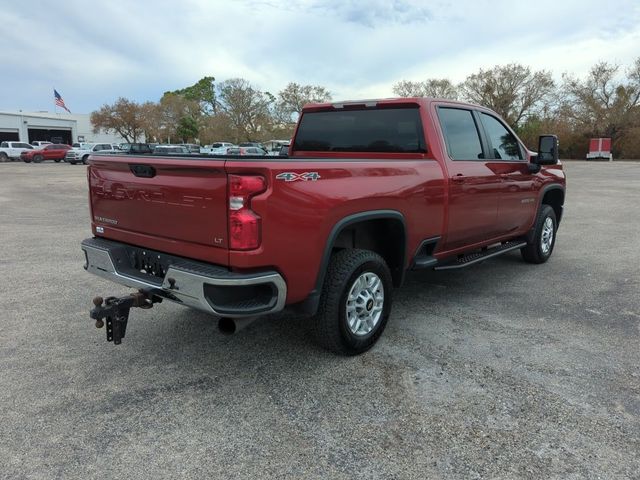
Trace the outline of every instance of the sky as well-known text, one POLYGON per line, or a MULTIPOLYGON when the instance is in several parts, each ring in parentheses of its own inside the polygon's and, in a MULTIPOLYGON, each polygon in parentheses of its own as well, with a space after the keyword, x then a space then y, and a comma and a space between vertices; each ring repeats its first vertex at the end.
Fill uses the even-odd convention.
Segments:
POLYGON ((72 113, 88 113, 121 97, 141 102, 159 100, 163 92, 188 86, 205 76, 213 76, 219 81, 242 76, 260 90, 276 93, 290 82, 325 86, 336 100, 390 97, 396 81, 446 77, 456 83, 480 69, 519 61, 535 70, 549 70, 559 82, 564 72, 584 78, 592 65, 601 60, 628 66, 640 55, 640 0, 579 1, 567 0, 453 1, 385 0, 187 0, 179 2, 138 0, 48 1, 25 0, 3 2, 0 35, 0 111, 54 111, 53 87, 59 91, 72 113))

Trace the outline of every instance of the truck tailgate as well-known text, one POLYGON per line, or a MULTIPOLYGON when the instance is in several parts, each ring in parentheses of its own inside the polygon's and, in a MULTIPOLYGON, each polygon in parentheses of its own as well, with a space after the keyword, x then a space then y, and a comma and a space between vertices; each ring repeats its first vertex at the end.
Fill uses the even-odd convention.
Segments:
POLYGON ((88 175, 94 234, 132 244, 220 264, 228 265, 227 236, 227 179, 224 167, 225 159, 207 159, 108 156, 95 156, 91 159, 88 175))

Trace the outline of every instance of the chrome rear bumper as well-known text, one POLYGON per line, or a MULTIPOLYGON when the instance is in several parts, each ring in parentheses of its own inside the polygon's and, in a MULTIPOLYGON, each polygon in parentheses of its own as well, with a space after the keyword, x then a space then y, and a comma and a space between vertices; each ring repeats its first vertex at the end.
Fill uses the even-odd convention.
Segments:
POLYGON ((153 293, 167 299, 214 315, 235 318, 254 316, 277 312, 284 309, 287 291, 286 283, 280 274, 274 271, 248 274, 239 274, 219 266, 213 265, 100 238, 91 238, 83 241, 81 246, 86 258, 85 269, 89 272, 117 283, 133 288, 152 289, 153 293))

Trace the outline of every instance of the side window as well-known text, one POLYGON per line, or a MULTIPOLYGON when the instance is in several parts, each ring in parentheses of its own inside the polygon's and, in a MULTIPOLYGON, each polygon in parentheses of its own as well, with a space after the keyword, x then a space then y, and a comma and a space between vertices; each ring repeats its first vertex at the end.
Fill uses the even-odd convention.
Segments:
POLYGON ((9 146, 7 142, 4 142, 0 143, 0 148, 8 148, 9 146))
POLYGON ((493 159, 512 160, 522 160, 522 153, 518 142, 514 135, 496 118, 481 112, 480 117, 490 145, 490 151, 488 157, 493 159))
POLYGON ((438 115, 445 139, 449 156, 455 160, 476 160, 484 158, 479 134, 471 111, 457 108, 446 108, 442 107, 438 109, 438 115))

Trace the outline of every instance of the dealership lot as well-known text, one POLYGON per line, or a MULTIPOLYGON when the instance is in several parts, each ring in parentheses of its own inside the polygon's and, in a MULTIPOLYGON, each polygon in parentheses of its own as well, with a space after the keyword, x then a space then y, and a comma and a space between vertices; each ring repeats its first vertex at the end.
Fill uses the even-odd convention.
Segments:
POLYGON ((90 236, 85 167, 62 164, 0 163, 0 346, 1 478, 156 478, 160 477, 213 478, 496 478, 637 478, 640 466, 640 162, 601 163, 567 162, 568 189, 565 213, 552 259, 540 267, 525 264, 515 252, 461 271, 414 273, 396 294, 393 314, 386 332, 374 350, 354 359, 337 357, 318 349, 307 335, 304 318, 283 314, 258 321, 233 337, 220 335, 213 318, 166 302, 149 311, 134 310, 122 346, 106 343, 104 330, 96 330, 87 314, 94 295, 126 294, 128 290, 84 273, 79 241, 90 236))

